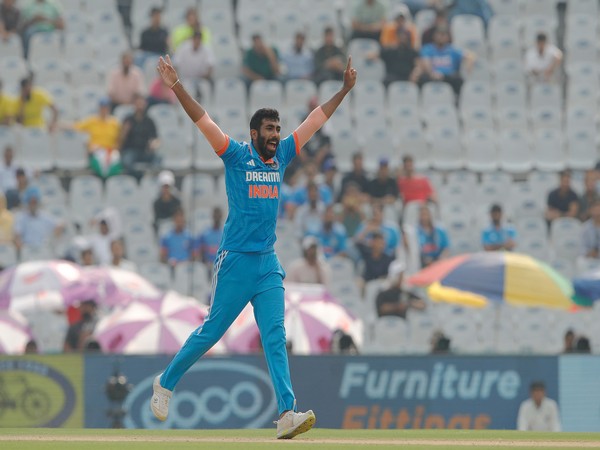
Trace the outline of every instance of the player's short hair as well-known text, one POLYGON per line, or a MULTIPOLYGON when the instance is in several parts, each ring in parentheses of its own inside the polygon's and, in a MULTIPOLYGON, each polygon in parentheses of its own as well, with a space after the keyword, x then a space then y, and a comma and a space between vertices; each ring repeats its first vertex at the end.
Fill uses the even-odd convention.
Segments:
POLYGON ((545 386, 544 382, 540 381, 533 381, 530 385, 530 391, 532 392, 538 390, 544 390, 545 392, 545 386))
POLYGON ((268 108, 261 108, 254 113, 250 121, 250 130, 259 130, 262 124, 264 119, 278 121, 279 123, 280 119, 279 113, 276 109, 268 108))

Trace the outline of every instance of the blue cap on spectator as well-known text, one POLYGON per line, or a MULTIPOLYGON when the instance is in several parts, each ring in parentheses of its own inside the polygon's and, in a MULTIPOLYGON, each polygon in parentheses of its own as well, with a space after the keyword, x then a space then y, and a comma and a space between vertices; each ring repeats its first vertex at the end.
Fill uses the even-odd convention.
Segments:
POLYGON ((29 203, 32 199, 35 199, 39 201, 41 197, 41 194, 40 189, 34 186, 29 186, 25 191, 23 197, 23 199, 25 203, 29 203))
POLYGON ((379 160, 379 165, 382 166, 387 166, 389 163, 389 159, 386 157, 381 157, 379 160))
POLYGON ((110 106, 111 104, 111 102, 109 98, 107 97, 102 97, 99 101, 99 106, 102 107, 110 106))
POLYGON ((333 170, 337 169, 335 162, 336 161, 332 158, 329 158, 324 162, 323 167, 324 171, 327 171, 333 169, 333 170))

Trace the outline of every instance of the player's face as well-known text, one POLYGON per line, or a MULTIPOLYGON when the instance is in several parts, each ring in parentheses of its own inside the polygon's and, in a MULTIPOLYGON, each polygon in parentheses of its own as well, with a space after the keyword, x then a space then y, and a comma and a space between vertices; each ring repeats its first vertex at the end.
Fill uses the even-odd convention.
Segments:
POLYGON ((274 157, 280 140, 281 127, 278 121, 266 119, 263 119, 262 125, 258 131, 256 139, 257 149, 260 155, 265 159, 270 159, 274 157))

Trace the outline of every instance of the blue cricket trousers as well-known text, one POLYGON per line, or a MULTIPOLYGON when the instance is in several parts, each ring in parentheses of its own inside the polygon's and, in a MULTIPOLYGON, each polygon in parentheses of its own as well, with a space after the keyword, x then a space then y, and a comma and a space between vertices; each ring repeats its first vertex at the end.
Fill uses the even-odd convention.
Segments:
POLYGON ((193 332, 165 370, 160 380, 161 386, 172 391, 185 372, 221 338, 250 300, 254 310, 254 314, 260 333, 263 349, 276 396, 280 415, 283 411, 296 409, 295 397, 292 388, 287 355, 284 322, 284 295, 283 280, 285 274, 273 250, 261 253, 244 253, 221 250, 217 255, 214 265, 212 284, 212 302, 209 314, 203 325, 193 332))

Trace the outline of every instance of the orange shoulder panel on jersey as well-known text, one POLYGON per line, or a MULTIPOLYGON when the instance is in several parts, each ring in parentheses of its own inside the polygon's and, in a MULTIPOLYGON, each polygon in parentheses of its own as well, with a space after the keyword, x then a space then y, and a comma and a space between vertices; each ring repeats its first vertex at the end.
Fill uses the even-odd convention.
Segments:
POLYGON ((219 156, 222 156, 225 152, 229 146, 230 140, 229 136, 227 135, 225 135, 226 139, 226 141, 222 148, 218 150, 216 150, 216 154, 219 156))
POLYGON ((301 148, 299 141, 298 135, 296 131, 294 131, 293 134, 293 136, 295 144, 296 155, 299 155, 301 148))

